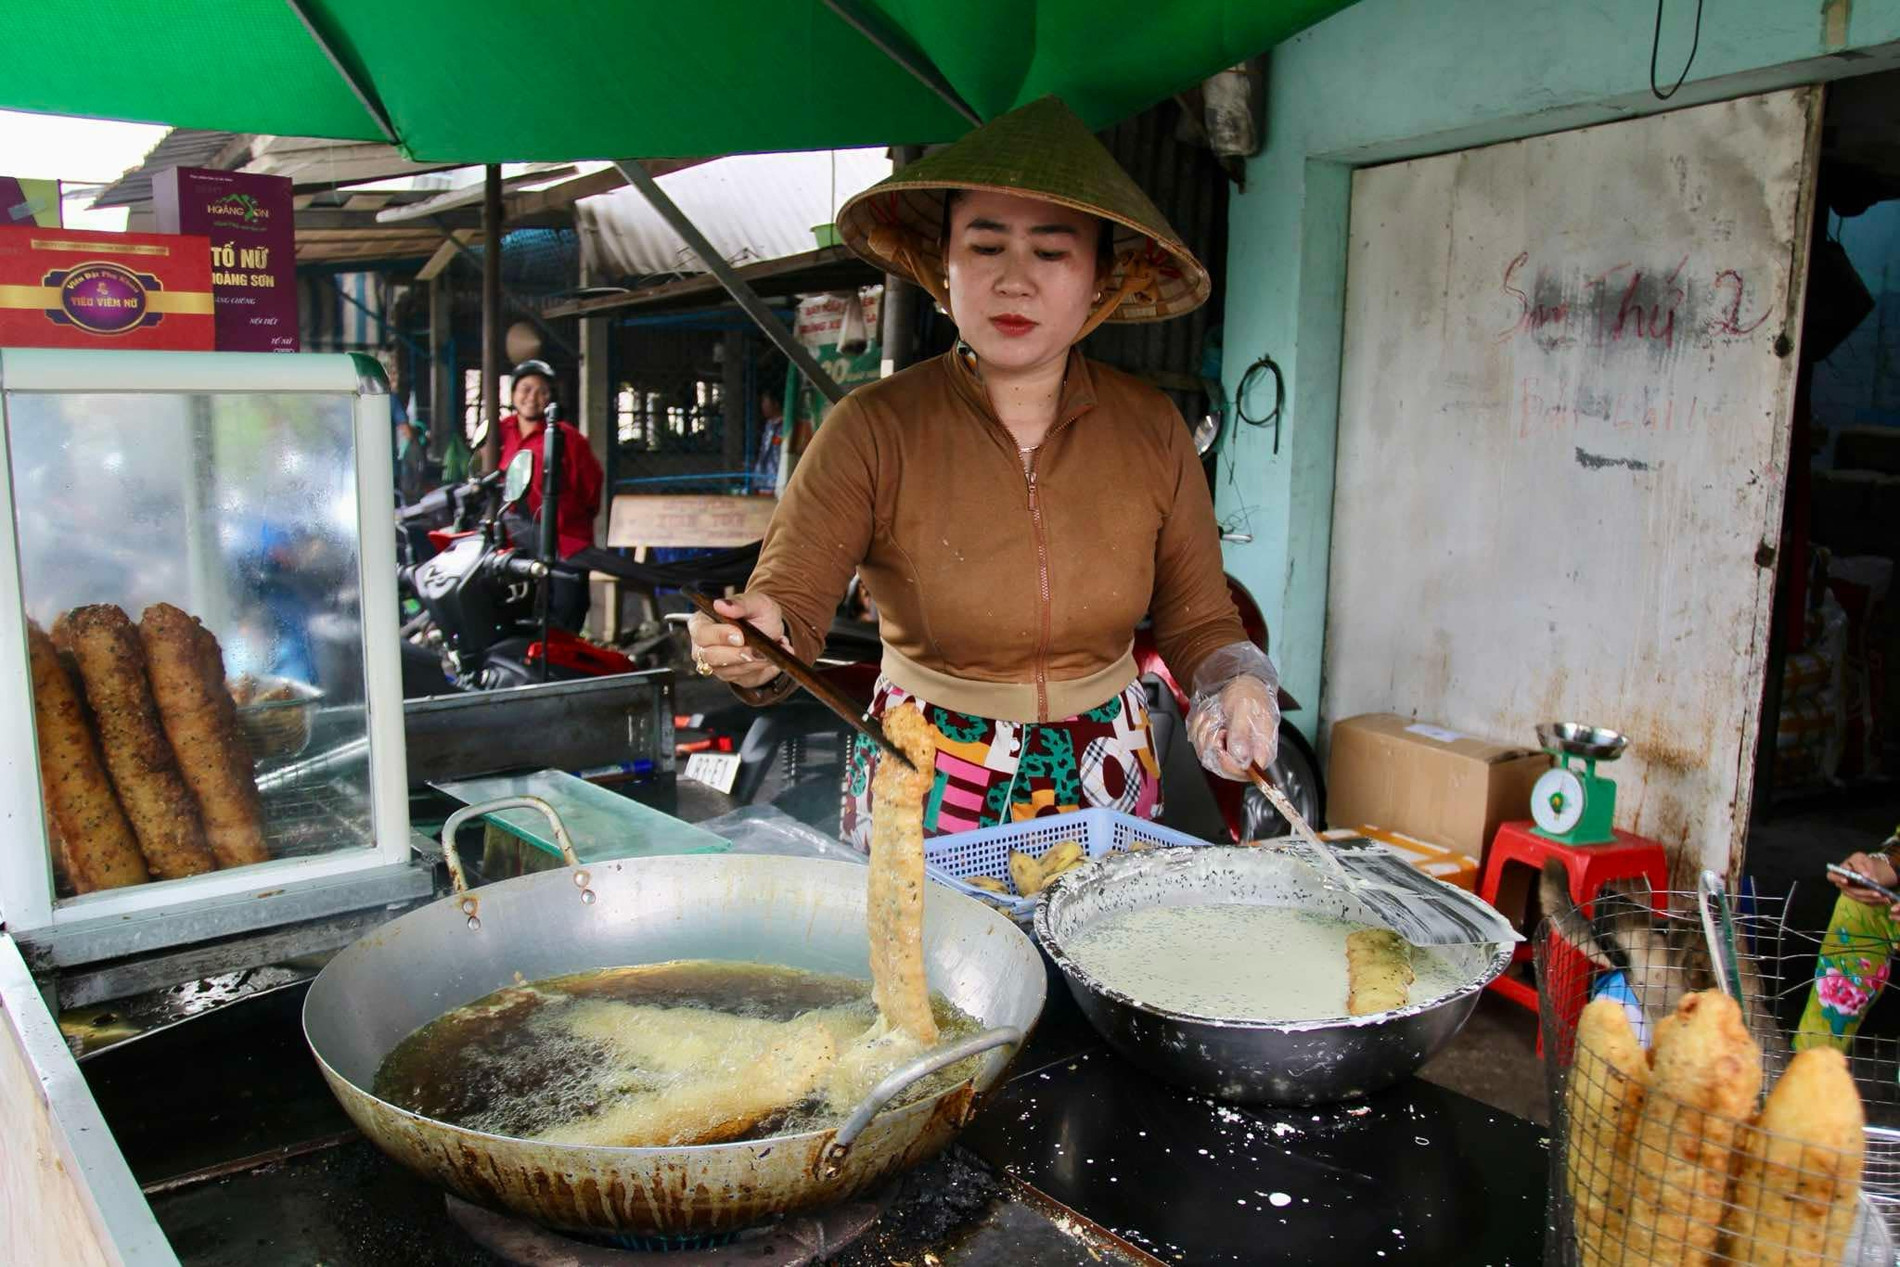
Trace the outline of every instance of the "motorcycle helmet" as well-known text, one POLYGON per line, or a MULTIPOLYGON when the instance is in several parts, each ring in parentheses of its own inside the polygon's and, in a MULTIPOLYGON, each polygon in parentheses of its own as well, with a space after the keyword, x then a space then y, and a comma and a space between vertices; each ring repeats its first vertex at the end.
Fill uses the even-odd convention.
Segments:
POLYGON ((546 379, 551 395, 557 385, 556 375, 551 366, 542 359, 530 359, 521 362, 514 367, 511 376, 512 382, 518 382, 525 377, 532 375, 538 375, 546 379))

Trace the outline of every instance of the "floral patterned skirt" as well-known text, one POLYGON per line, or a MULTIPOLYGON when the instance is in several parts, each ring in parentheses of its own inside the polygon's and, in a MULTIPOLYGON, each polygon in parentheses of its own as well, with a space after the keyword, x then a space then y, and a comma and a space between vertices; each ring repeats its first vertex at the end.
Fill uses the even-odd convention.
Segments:
POLYGON ((1846 1050, 1865 1016, 1887 985, 1897 925, 1885 906, 1867 905, 1842 894, 1838 899, 1818 958, 1814 984, 1793 1042, 1797 1050, 1827 1045, 1846 1050))
MULTIPOLYGON (((1108 808, 1153 821, 1162 811, 1160 772, 1143 685, 1137 680, 1101 706, 1072 718, 1045 724, 1008 722, 948 711, 920 700, 914 701, 940 736, 934 784, 925 805, 925 835, 931 837, 1088 808, 1108 808)), ((868 853, 871 835, 871 781, 881 755, 869 741, 854 735, 842 791, 841 839, 868 853)), ((912 697, 882 677, 873 696, 871 715, 878 717, 912 697)))

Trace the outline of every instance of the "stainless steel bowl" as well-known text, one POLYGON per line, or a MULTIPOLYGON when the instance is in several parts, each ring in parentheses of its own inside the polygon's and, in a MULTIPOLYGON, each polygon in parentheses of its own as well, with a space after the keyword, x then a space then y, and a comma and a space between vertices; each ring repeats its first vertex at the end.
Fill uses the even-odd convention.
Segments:
MULTIPOLYGON (((1391 1012, 1357 1018, 1287 1021, 1256 1017, 1210 1017, 1175 1011, 1131 996, 1082 969, 1065 950, 1080 930, 1113 912, 1234 902, 1289 907, 1371 923, 1351 896, 1332 888, 1299 860, 1270 850, 1213 846, 1112 855, 1061 876, 1041 897, 1033 925, 1043 947, 1061 969, 1079 1006, 1097 1030, 1119 1053, 1159 1078, 1229 1101, 1304 1104, 1330 1102, 1366 1095, 1411 1075, 1456 1035, 1469 1016, 1482 989, 1510 964, 1510 945, 1433 948, 1451 964, 1460 983, 1453 990, 1391 1012)), ((1208 955, 1246 953, 1245 947, 1208 947, 1208 955)))
POLYGON ((1541 723, 1537 728, 1539 743, 1546 749, 1556 749, 1571 755, 1599 760, 1613 760, 1619 757, 1628 745, 1627 737, 1620 732, 1573 722, 1541 723))

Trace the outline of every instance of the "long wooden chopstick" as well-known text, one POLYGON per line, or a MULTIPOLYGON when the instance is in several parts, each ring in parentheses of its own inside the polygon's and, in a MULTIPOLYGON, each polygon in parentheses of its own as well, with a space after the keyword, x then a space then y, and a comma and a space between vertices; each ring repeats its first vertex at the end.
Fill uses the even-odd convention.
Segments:
POLYGON ((1304 838, 1308 843, 1327 851, 1330 857, 1330 850, 1287 797, 1268 777, 1257 763, 1249 767, 1249 774, 1255 784, 1287 822, 1294 832, 1304 838))
POLYGON ((869 717, 866 710, 746 620, 729 618, 718 613, 712 602, 705 595, 690 589, 681 589, 681 593, 697 611, 718 623, 737 627, 749 648, 759 653, 859 733, 876 744, 885 755, 898 761, 908 768, 914 768, 906 754, 887 739, 880 725, 869 717))

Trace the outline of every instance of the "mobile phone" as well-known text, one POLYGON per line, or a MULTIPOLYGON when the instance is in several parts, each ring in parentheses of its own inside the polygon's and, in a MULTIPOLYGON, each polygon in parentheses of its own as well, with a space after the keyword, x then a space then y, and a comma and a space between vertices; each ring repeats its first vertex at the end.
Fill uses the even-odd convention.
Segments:
POLYGON ((1830 874, 1838 876, 1856 886, 1876 892, 1891 903, 1900 903, 1900 893, 1851 868, 1839 864, 1828 863, 1827 870, 1830 874))

